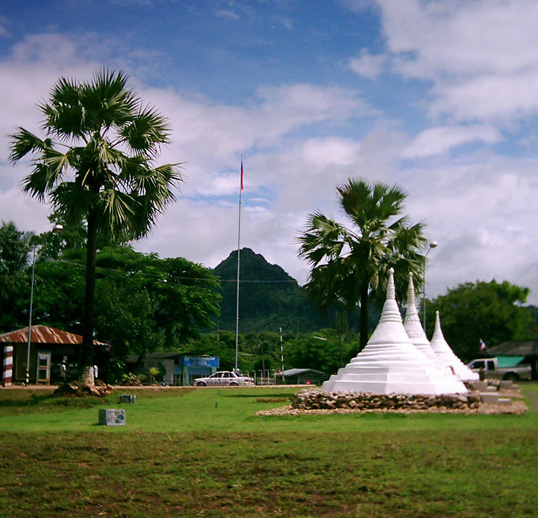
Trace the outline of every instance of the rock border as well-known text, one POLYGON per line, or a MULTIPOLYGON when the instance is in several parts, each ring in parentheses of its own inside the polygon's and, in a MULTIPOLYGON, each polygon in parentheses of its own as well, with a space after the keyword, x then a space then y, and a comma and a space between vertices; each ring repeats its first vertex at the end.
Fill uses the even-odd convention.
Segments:
MULTIPOLYGON (((512 390, 510 396, 518 399, 517 401, 507 400, 503 403, 493 404, 483 402, 481 394, 477 391, 472 391, 466 394, 444 395, 437 396, 427 395, 385 394, 337 392, 326 392, 320 389, 311 389, 298 392, 294 397, 290 406, 280 407, 270 410, 259 411, 255 415, 264 416, 332 414, 363 413, 438 413, 477 414, 504 414, 519 415, 523 414, 528 410, 526 404, 520 399, 521 395, 512 390)), ((501 389, 498 394, 503 395, 501 389)))

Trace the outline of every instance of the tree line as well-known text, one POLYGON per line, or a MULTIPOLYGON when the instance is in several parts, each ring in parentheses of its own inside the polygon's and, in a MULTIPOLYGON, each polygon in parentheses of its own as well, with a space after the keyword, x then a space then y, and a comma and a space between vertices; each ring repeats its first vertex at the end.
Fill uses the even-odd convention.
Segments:
MULTIPOLYGON (((96 255, 96 338, 111 345, 108 367, 110 379, 121 379, 128 354, 142 358, 147 353, 164 350, 220 356, 223 368, 233 368, 235 352, 235 336, 232 331, 219 329, 219 316, 221 304, 220 280, 214 271, 182 258, 159 258, 157 254, 143 254, 126 245, 103 244, 96 255)), ((38 236, 20 231, 10 222, 0 225, 0 331, 6 332, 28 325, 32 251, 36 246, 33 322, 80 333, 83 315, 84 267, 83 234, 68 226, 62 236, 47 232, 38 236)), ((427 302, 427 335, 432 336, 435 311, 441 311, 444 336, 459 357, 470 360, 480 355, 479 339, 491 346, 510 340, 536 337, 538 329, 532 307, 522 306, 530 290, 509 283, 492 281, 464 283, 427 302)), ((284 367, 312 368, 332 374, 360 351, 360 334, 349 329, 346 310, 333 311, 327 327, 307 332, 297 332, 283 327, 284 367)), ((265 330, 241 333, 239 340, 239 367, 245 370, 280 370, 282 366, 280 334, 277 326, 269 324, 265 330)), ((369 333, 376 326, 381 304, 374 301, 370 309, 375 315, 370 324, 369 333)), ((263 320, 273 309, 269 307, 255 314, 263 320)))

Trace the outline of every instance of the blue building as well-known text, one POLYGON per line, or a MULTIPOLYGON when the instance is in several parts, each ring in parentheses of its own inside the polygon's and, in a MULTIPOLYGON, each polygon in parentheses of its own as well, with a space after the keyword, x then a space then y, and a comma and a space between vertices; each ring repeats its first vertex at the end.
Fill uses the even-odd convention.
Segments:
POLYGON ((152 367, 158 368, 160 372, 158 379, 159 382, 163 382, 168 385, 185 386, 190 386, 195 378, 208 376, 217 371, 220 365, 220 358, 215 356, 198 356, 175 352, 157 352, 146 355, 140 366, 137 355, 130 355, 127 360, 127 366, 132 372, 139 371, 146 371, 152 367))

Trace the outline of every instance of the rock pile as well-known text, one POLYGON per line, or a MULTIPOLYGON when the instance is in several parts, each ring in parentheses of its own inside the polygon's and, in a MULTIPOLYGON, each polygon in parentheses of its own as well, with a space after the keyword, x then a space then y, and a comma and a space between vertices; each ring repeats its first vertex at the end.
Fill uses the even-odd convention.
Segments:
POLYGON ((479 392, 469 392, 465 394, 430 395, 388 394, 357 393, 345 392, 326 392, 320 389, 300 391, 293 397, 292 408, 300 410, 332 410, 343 409, 369 411, 394 410, 430 410, 435 408, 440 410, 444 409, 451 410, 477 409, 481 403, 481 398, 479 392))
POLYGON ((79 384, 66 382, 59 385, 57 389, 53 393, 53 397, 75 396, 82 397, 80 396, 89 395, 101 397, 111 394, 113 390, 112 386, 106 384, 99 380, 98 379, 92 387, 85 385, 81 387, 79 384))

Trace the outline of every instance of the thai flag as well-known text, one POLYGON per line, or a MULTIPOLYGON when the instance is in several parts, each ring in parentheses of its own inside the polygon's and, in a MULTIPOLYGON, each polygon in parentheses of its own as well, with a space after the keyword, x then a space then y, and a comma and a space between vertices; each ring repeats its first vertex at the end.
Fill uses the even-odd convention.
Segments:
POLYGON ((480 350, 481 352, 485 352, 487 348, 486 345, 482 339, 480 339, 480 350))

